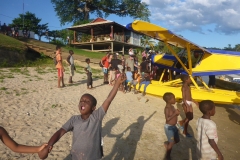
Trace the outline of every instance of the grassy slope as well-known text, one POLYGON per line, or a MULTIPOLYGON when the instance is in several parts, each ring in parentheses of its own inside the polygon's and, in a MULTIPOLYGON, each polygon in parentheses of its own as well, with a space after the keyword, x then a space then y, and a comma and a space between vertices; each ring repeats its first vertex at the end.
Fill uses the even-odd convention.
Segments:
MULTIPOLYGON (((27 49, 27 48, 24 43, 23 43, 20 41, 31 43, 43 47, 55 50, 56 45, 31 39, 24 39, 20 37, 19 36, 19 40, 16 39, 2 34, 0 34, 0 48, 2 48, 6 50, 16 50, 20 52, 24 51, 24 53, 27 49)), ((22 67, 39 66, 43 66, 47 67, 47 66, 51 67, 53 66, 53 62, 51 58, 46 57, 45 55, 40 55, 42 56, 35 61, 30 61, 28 60, 24 62, 19 63, 14 65, 16 67, 22 67)), ((105 53, 96 52, 92 52, 74 48, 72 47, 67 46, 62 48, 64 52, 69 52, 67 51, 71 49, 74 51, 76 55, 78 55, 90 58, 98 59, 102 58, 105 54, 105 53)), ((5 66, 0 64, 0 68, 3 67, 7 67, 5 66)))
POLYGON ((64 48, 64 49, 68 51, 69 50, 73 50, 76 55, 78 55, 90 58, 98 59, 100 60, 105 54, 106 56, 106 53, 98 52, 94 52, 83 50, 80 49, 67 46, 62 48, 64 48))
MULTIPOLYGON (((107 54, 100 52, 94 52, 83 50, 81 49, 68 46, 63 46, 62 49, 63 52, 68 52, 69 50, 73 50, 76 56, 77 55, 87 57, 89 58, 100 59, 105 55, 107 54)), ((29 43, 43 47, 48 48, 54 50, 55 50, 56 46, 56 45, 45 42, 40 41, 32 39, 20 38, 19 39, 19 40, 29 43)))
MULTIPOLYGON (((25 44, 18 40, 9 36, 3 35, 5 34, 0 34, 0 48, 4 50, 17 51, 18 51, 19 54, 24 53, 24 55, 27 51, 27 48, 25 44)), ((12 67, 22 67, 39 66, 51 66, 53 63, 52 59, 47 57, 43 55, 41 55, 41 57, 34 61, 27 60, 23 62, 17 63, 13 65, 10 66, 12 67)), ((0 64, 0 67, 10 67, 8 66, 3 65, 5 64, 0 64)))
POLYGON ((11 37, 1 34, 0 35, 0 48, 2 48, 10 50, 25 50, 27 49, 25 45, 19 41, 11 37))

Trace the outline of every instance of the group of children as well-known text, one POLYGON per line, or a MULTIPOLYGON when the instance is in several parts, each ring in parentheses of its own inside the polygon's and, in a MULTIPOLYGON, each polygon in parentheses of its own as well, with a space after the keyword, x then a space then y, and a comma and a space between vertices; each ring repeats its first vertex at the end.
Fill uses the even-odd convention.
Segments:
MULTIPOLYGON (((66 87, 65 86, 64 79, 64 75, 65 69, 64 69, 62 61, 61 48, 60 46, 56 46, 56 55, 55 55, 57 63, 56 66, 56 68, 58 72, 58 88, 66 87), (62 82, 62 86, 60 85, 62 82)), ((66 60, 68 65, 69 72, 70 74, 68 83, 73 83, 72 77, 74 76, 74 71, 76 71, 76 68, 74 63, 74 59, 73 54, 75 53, 71 50, 69 50, 69 54, 66 60)), ((91 89, 93 88, 92 77, 92 70, 90 66, 90 60, 88 57, 85 61, 87 65, 86 66, 84 69, 86 71, 87 77, 87 89, 91 89)))
MULTIPOLYGON (((3 143, 13 151, 21 153, 37 153, 41 159, 46 159, 54 146, 66 132, 73 131, 73 137, 71 155, 73 160, 80 160, 78 159, 87 160, 87 159, 96 160, 103 158, 103 149, 101 143, 101 137, 102 121, 110 105, 117 93, 121 85, 128 84, 136 86, 137 82, 141 88, 141 84, 145 84, 145 87, 150 81, 150 76, 148 72, 143 73, 144 77, 142 81, 138 80, 140 76, 137 70, 135 71, 136 75, 138 74, 137 78, 133 79, 132 73, 128 67, 126 73, 116 71, 116 77, 114 85, 106 99, 100 107, 96 110, 97 100, 90 94, 85 94, 81 96, 78 106, 78 108, 81 114, 73 116, 51 137, 47 144, 42 144, 44 145, 34 147, 21 145, 12 140, 4 128, 0 127, 0 137, 3 143)), ((164 94, 163 98, 166 103, 166 106, 164 110, 166 121, 164 128, 168 141, 165 145, 166 149, 166 159, 171 159, 170 156, 173 145, 179 142, 180 140, 178 132, 177 124, 183 128, 183 133, 187 138, 192 136, 187 132, 189 121, 193 119, 193 102, 198 106, 198 103, 192 99, 190 86, 191 80, 188 75, 181 75, 181 79, 183 82, 182 89, 183 107, 186 117, 184 120, 178 122, 177 118, 180 113, 180 111, 173 106, 176 102, 174 94, 169 92, 164 94)), ((218 138, 216 124, 211 120, 211 116, 214 116, 215 112, 215 106, 213 102, 209 100, 205 100, 199 103, 199 109, 203 114, 203 116, 197 120, 197 155, 198 159, 214 159, 223 160, 223 156, 220 151, 217 145, 218 138)), ((87 86, 92 88, 91 68, 89 65, 91 59, 86 59, 87 66, 84 68, 88 76, 88 81, 87 86)), ((56 57, 59 64, 58 73, 63 75, 63 71, 61 55, 56 57)), ((60 54, 58 49, 56 54, 60 54)), ((130 87, 125 89, 130 89, 130 87)), ((62 82, 64 86, 63 80, 62 82)))
MULTIPOLYGON (((134 71, 131 70, 131 67, 130 67, 124 63, 124 60, 120 63, 118 65, 114 65, 115 60, 120 60, 118 59, 111 59, 109 68, 111 68, 113 66, 112 72, 110 69, 110 73, 109 84, 110 85, 114 84, 115 80, 117 79, 120 74, 125 74, 126 78, 126 81, 122 83, 119 87, 119 91, 121 91, 125 93, 130 92, 131 92, 131 88, 133 88, 133 92, 136 94, 140 92, 141 87, 144 83, 144 86, 142 94, 143 96, 146 94, 146 90, 147 86, 151 83, 151 78, 149 69, 147 68, 148 64, 148 62, 146 62, 146 58, 144 56, 143 61, 140 66, 137 67, 136 68, 134 64, 134 71), (139 85, 138 89, 136 89, 136 86, 138 83, 139 85), (113 72, 114 74, 114 75, 112 74, 113 72)), ((112 56, 115 57, 115 55, 112 56)))
POLYGON ((144 86, 142 94, 144 96, 146 94, 146 90, 147 86, 151 83, 150 72, 145 72, 141 75, 138 71, 138 69, 135 69, 134 73, 132 73, 130 68, 128 67, 127 66, 127 70, 125 74, 126 74, 127 80, 125 82, 125 88, 124 92, 127 93, 125 92, 130 92, 132 87, 135 89, 132 91, 136 94, 140 92, 140 89, 143 84, 144 84, 144 86), (136 85, 139 84, 138 89, 136 89, 136 85))
POLYGON ((197 158, 200 160, 223 160, 223 156, 219 149, 217 145, 218 139, 216 124, 211 120, 211 116, 214 116, 215 112, 215 106, 213 101, 209 100, 204 100, 198 103, 192 99, 190 86, 191 80, 188 75, 181 75, 181 80, 183 81, 182 90, 182 96, 183 102, 182 106, 186 116, 186 118, 178 122, 177 118, 180 113, 180 111, 173 106, 176 102, 175 97, 173 93, 168 92, 164 94, 163 98, 166 103, 166 108, 165 106, 164 112, 166 120, 166 123, 164 127, 165 131, 168 141, 164 144, 166 148, 166 159, 169 160, 172 158, 170 156, 173 145, 179 142, 180 140, 178 132, 177 124, 179 124, 180 130, 183 130, 183 135, 186 137, 193 137, 187 132, 189 121, 193 120, 193 103, 195 103, 199 108, 203 115, 202 117, 197 119, 197 128, 196 126, 197 132, 197 158))

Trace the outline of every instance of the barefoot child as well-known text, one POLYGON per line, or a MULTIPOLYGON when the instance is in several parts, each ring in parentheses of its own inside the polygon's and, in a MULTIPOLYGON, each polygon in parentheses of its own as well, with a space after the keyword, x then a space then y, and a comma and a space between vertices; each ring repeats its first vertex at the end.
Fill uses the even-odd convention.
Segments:
POLYGON ((217 129, 215 122, 213 122, 210 118, 215 115, 215 107, 214 102, 213 102, 210 100, 204 100, 199 103, 199 108, 203 115, 202 117, 198 119, 197 124, 197 155, 198 159, 214 159, 223 160, 223 156, 220 151, 217 145, 218 140, 217 129))
POLYGON ((90 59, 88 58, 84 61, 88 64, 87 65, 84 69, 86 71, 87 77, 87 89, 92 89, 93 88, 92 83, 92 70, 89 64, 90 64, 90 59), (89 87, 90 85, 91 87, 92 88, 89 87))
POLYGON ((173 105, 176 103, 175 97, 173 93, 167 92, 163 95, 163 98, 166 103, 166 106, 164 110, 165 117, 166 119, 166 123, 164 127, 166 135, 168 139, 168 141, 169 142, 165 143, 166 151, 166 159, 169 160, 171 159, 170 156, 173 145, 179 142, 180 141, 177 127, 176 126, 177 122, 177 118, 179 114, 180 113, 178 109, 175 109, 173 105))
POLYGON ((189 122, 193 119, 193 110, 192 106, 194 102, 198 107, 198 103, 192 99, 190 84, 191 84, 191 80, 189 76, 190 75, 181 75, 181 77, 180 77, 183 83, 181 91, 182 91, 182 94, 183 104, 182 104, 186 117, 184 120, 180 121, 179 120, 180 129, 183 129, 183 134, 187 137, 191 138, 193 136, 189 134, 188 131, 187 132, 189 122), (183 126, 184 124, 184 128, 183 126))
POLYGON ((10 149, 14 152, 21 153, 37 153, 41 151, 46 146, 48 145, 46 144, 41 145, 43 146, 28 146, 22 145, 17 143, 12 139, 4 128, 0 126, 0 138, 3 143, 10 149))
POLYGON ((70 75, 69 80, 68 84, 69 83, 73 83, 72 78, 74 75, 74 70, 76 70, 74 63, 74 59, 73 56, 74 52, 71 50, 69 50, 69 54, 67 58, 67 62, 69 66, 70 75))
POLYGON ((58 88, 61 88, 60 83, 61 81, 62 83, 62 87, 65 87, 64 80, 64 76, 63 71, 64 73, 64 68, 62 64, 61 48, 60 46, 56 46, 56 57, 57 63, 56 67, 58 71, 58 88))
POLYGON ((133 74, 132 76, 131 68, 129 67, 127 67, 126 78, 127 78, 125 82, 125 92, 130 92, 131 90, 132 84, 134 88, 134 93, 136 89, 136 83, 137 85, 138 81, 133 79, 133 74))
POLYGON ((140 87, 141 89, 142 84, 144 84, 144 89, 142 93, 142 95, 143 97, 146 93, 146 89, 149 84, 151 84, 150 76, 150 72, 145 72, 144 75, 144 77, 142 77, 141 83, 140 83, 138 88, 138 92, 140 92, 140 87))
POLYGON ((139 84, 141 80, 141 76, 139 72, 138 73, 138 69, 135 69, 134 72, 134 77, 133 75, 135 81, 136 80, 139 84))
POLYGON ((102 158, 103 154, 103 150, 101 144, 101 140, 102 120, 106 113, 118 90, 119 85, 125 81, 126 79, 124 76, 120 75, 105 101, 103 103, 97 110, 96 108, 97 100, 90 94, 83 94, 78 105, 81 115, 76 115, 71 117, 51 138, 48 143, 48 146, 38 155, 43 159, 47 157, 49 152, 52 150, 54 144, 67 132, 72 131, 73 133, 73 137, 71 154, 73 160, 97 160, 102 158))

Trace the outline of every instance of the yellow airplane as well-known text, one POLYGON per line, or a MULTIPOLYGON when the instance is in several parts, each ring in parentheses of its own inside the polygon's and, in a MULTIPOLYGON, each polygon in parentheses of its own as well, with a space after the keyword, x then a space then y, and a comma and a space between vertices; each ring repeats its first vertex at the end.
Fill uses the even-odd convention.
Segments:
POLYGON ((173 72, 180 74, 188 74, 192 81, 193 85, 191 88, 193 100, 194 99, 198 101, 205 100, 211 100, 216 103, 223 104, 240 104, 240 92, 209 88, 202 79, 201 76, 218 75, 236 74, 240 74, 240 52, 235 52, 222 50, 218 50, 206 49, 180 36, 175 34, 169 30, 151 23, 139 20, 135 20, 134 22, 127 25, 127 28, 138 32, 164 42, 170 51, 172 55, 164 54, 156 55, 152 56, 151 60, 153 64, 165 69, 164 70, 158 82, 153 80, 152 80, 150 85, 146 88, 146 93, 157 96, 162 96, 166 92, 171 92, 175 94, 176 98, 180 100, 182 98, 181 87, 181 80, 177 79, 173 80, 173 72), (169 74, 170 80, 167 82, 161 82, 164 75, 167 69, 169 74), (183 49, 178 54, 172 49, 172 45, 183 49), (196 78, 202 83, 200 85, 196 79, 196 78))

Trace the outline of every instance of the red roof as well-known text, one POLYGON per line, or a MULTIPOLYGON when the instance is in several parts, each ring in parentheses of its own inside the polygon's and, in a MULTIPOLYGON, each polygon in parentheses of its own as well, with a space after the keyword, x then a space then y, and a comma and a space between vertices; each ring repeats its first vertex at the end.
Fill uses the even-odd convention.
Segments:
POLYGON ((97 18, 91 22, 89 23, 94 23, 99 22, 108 21, 102 18, 99 17, 97 18))

